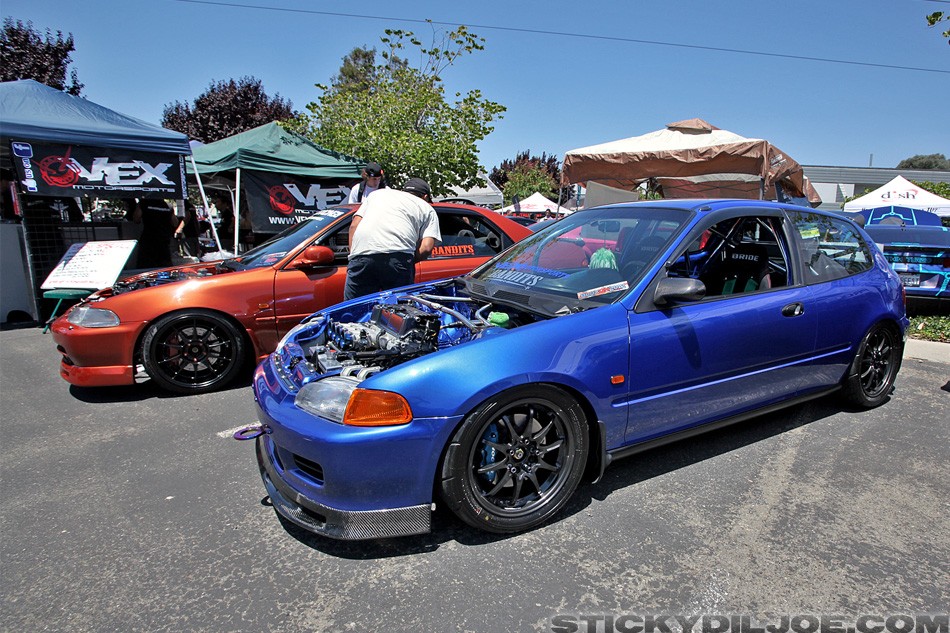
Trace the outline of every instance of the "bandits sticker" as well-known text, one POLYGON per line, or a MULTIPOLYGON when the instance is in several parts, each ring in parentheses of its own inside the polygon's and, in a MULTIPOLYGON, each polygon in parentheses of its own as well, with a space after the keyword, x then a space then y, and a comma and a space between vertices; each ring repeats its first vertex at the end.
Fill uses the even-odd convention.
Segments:
POLYGON ((474 245, 470 244, 466 244, 462 245, 446 245, 434 247, 432 251, 432 256, 435 257, 471 256, 475 255, 474 245))

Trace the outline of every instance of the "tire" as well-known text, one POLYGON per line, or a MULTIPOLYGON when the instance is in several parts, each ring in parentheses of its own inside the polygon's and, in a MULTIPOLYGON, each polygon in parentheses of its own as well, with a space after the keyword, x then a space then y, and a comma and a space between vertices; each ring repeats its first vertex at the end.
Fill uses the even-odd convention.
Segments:
POLYGON ((150 326, 143 337, 141 352, 145 368, 150 377, 164 389, 179 393, 189 394, 209 392, 224 386, 234 378, 242 367, 244 358, 244 338, 238 328, 229 321, 210 311, 196 310, 164 316, 150 326))
POLYGON ((899 335, 893 327, 881 323, 871 328, 862 340, 857 353, 847 375, 844 387, 844 395, 847 401, 854 405, 864 408, 873 408, 885 402, 890 394, 901 364, 903 348, 899 335))
POLYGON ((477 528, 494 533, 513 533, 536 527, 558 512, 567 502, 582 478, 588 456, 588 435, 587 422, 581 406, 561 389, 547 385, 533 385, 504 392, 483 403, 468 416, 453 436, 443 462, 441 488, 444 501, 462 521, 477 528))

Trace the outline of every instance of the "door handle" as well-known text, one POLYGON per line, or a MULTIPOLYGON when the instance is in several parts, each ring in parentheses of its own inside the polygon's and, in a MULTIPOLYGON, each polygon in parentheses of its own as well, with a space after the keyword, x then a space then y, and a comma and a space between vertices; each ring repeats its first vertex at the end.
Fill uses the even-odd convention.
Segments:
POLYGON ((798 302, 786 305, 782 309, 782 315, 788 317, 793 317, 802 315, 804 312, 804 306, 798 302))

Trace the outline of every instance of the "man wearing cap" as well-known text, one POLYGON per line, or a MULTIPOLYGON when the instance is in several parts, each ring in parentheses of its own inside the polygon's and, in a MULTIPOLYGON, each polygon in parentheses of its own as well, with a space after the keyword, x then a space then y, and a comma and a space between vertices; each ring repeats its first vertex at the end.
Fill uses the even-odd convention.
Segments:
POLYGON ((431 205, 430 187, 423 179, 409 178, 402 191, 388 188, 379 189, 371 196, 366 198, 354 216, 349 230, 350 250, 344 294, 346 300, 383 290, 411 284, 415 278, 415 262, 425 260, 441 238, 438 216, 431 205))
POLYGON ((347 202, 351 204, 361 203, 370 193, 379 189, 386 187, 383 177, 383 171, 381 165, 375 162, 368 162, 361 172, 362 180, 358 186, 354 186, 351 190, 347 202))

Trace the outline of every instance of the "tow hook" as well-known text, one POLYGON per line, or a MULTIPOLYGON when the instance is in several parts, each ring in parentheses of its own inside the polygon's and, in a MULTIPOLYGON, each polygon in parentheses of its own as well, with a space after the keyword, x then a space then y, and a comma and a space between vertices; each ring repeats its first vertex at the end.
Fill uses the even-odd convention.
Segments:
POLYGON ((254 439, 264 434, 269 434, 271 431, 270 427, 264 424, 252 424, 240 429, 233 434, 233 439, 242 441, 254 439))

